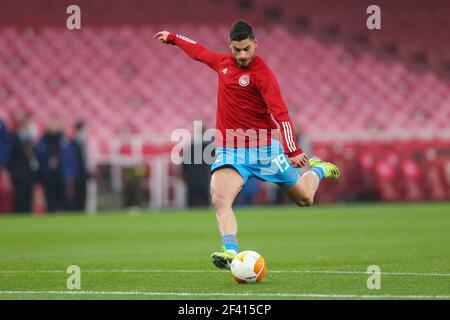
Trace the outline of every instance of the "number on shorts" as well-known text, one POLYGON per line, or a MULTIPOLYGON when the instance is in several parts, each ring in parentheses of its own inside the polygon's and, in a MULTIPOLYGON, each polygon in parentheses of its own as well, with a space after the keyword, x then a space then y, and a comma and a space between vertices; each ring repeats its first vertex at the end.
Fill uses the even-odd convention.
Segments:
POLYGON ((281 154, 272 160, 272 162, 276 162, 275 163, 281 172, 282 173, 286 171, 289 167, 289 163, 288 163, 287 159, 284 154, 281 154))

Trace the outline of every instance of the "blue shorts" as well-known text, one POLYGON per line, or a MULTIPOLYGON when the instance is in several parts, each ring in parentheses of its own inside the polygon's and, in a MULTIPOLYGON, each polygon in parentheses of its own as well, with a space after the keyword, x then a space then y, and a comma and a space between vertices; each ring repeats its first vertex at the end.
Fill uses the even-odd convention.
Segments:
POLYGON ((222 167, 232 167, 242 176, 245 184, 249 178, 254 177, 266 182, 272 182, 281 187, 289 187, 295 184, 299 176, 298 172, 290 163, 282 147, 277 140, 272 139, 271 145, 245 148, 246 147, 216 147, 216 159, 211 168, 211 173, 222 167))

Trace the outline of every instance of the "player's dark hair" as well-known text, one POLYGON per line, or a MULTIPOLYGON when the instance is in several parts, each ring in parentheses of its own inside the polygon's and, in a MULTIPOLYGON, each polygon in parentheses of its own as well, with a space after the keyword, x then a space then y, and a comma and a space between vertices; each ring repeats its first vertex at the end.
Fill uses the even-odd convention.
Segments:
POLYGON ((253 28, 249 23, 243 20, 237 20, 232 26, 230 30, 230 40, 235 41, 239 41, 244 40, 248 38, 253 41, 255 37, 254 38, 253 28))

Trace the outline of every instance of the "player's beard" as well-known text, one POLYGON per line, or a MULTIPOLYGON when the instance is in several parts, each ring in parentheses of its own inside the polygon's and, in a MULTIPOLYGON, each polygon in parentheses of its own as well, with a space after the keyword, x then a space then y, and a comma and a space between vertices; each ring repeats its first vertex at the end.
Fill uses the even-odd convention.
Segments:
POLYGON ((253 57, 249 57, 248 59, 244 60, 236 60, 237 63, 239 67, 244 68, 242 69, 248 68, 253 60, 253 57))

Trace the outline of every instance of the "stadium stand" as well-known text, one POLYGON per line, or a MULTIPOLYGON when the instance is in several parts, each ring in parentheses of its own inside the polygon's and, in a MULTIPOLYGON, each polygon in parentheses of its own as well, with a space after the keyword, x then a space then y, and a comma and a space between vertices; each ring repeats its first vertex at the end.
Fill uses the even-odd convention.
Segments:
MULTIPOLYGON (((44 27, 30 35, 15 28, 2 28, 0 35, 5 43, 0 53, 2 61, 1 70, 3 77, 1 85, 2 99, 5 109, 11 111, 20 106, 34 112, 37 122, 42 126, 50 117, 59 117, 69 123, 75 118, 89 118, 97 141, 109 141, 126 128, 148 138, 165 142, 175 128, 192 126, 192 119, 198 118, 214 124, 215 104, 215 85, 215 76, 206 67, 189 61, 176 49, 170 51, 170 56, 151 40, 152 33, 162 26, 140 27, 93 28, 78 34, 52 27, 44 27)), ((343 46, 335 45, 328 47, 310 37, 290 35, 283 27, 273 27, 261 31, 260 55, 266 59, 278 76, 286 101, 296 122, 311 136, 326 140, 413 138, 446 138, 450 135, 447 120, 450 116, 450 100, 449 83, 431 72, 419 73, 409 70, 399 62, 378 61, 369 55, 354 55, 343 46), (274 48, 270 44, 270 39, 290 39, 274 48), (334 120, 330 121, 324 114, 332 114, 334 120)), ((226 51, 220 39, 226 39, 227 25, 214 27, 206 26, 173 25, 168 27, 181 33, 191 35, 212 49, 226 51)))

